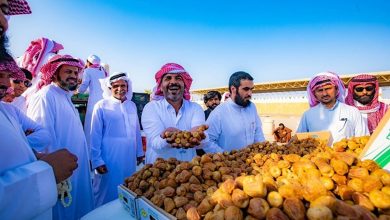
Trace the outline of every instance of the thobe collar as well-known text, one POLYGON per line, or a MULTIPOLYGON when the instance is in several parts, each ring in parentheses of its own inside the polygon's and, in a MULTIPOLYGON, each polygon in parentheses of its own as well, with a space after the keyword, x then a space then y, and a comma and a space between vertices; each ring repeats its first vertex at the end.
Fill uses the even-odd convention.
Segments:
MULTIPOLYGON (((174 111, 174 108, 165 98, 161 101, 163 101, 164 105, 166 108, 166 109, 170 110, 168 109, 173 109, 174 111)), ((183 99, 182 105, 179 110, 179 112, 182 111, 184 111, 186 107, 187 106, 189 101, 185 99, 183 99)))
POLYGON ((114 98, 116 97, 110 96, 110 100, 114 102, 115 103, 122 104, 120 103, 125 103, 130 99, 126 98, 126 100, 122 102, 121 100, 114 98))
POLYGON ((321 103, 320 102, 320 106, 324 109, 328 110, 329 111, 334 111, 337 107, 339 103, 339 102, 337 99, 333 107, 331 108, 327 108, 326 106, 321 103))
POLYGON ((67 91, 57 85, 57 84, 53 82, 52 81, 51 86, 52 84, 55 90, 56 91, 60 94, 62 94, 68 97, 69 98, 71 98, 73 95, 73 91, 67 91))

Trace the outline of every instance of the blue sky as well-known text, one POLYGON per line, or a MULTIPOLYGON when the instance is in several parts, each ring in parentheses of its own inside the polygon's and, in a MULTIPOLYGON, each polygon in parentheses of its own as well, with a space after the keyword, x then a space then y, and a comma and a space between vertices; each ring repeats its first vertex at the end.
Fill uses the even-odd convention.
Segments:
POLYGON ((184 66, 194 79, 193 89, 226 86, 230 75, 235 71, 242 70, 249 72, 257 83, 307 78, 319 72, 328 70, 343 74, 347 74, 390 70, 390 1, 337 0, 317 1, 240 1, 200 0, 186 1, 112 0, 108 1, 88 0, 28 0, 33 11, 32 15, 11 17, 9 33, 11 49, 14 56, 20 56, 28 46, 30 41, 42 37, 47 37, 63 44, 65 48, 62 52, 86 59, 89 54, 97 54, 102 60, 110 65, 110 70, 128 72, 132 80, 135 92, 154 87, 154 74, 166 62, 176 62, 184 66))

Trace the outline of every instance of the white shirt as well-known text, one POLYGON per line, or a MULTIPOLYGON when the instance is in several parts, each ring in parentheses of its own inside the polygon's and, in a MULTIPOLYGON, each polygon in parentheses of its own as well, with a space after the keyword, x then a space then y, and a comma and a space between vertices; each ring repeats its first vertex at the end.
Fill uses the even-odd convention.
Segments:
POLYGON ((108 173, 101 175, 96 173, 95 178, 100 180, 94 182, 94 186, 96 207, 118 198, 118 193, 117 186, 123 183, 124 179, 132 175, 136 170, 137 157, 140 157, 144 155, 142 147, 142 143, 139 123, 136 105, 131 100, 127 100, 122 103, 120 100, 111 97, 99 101, 95 106, 92 117, 91 139, 92 153, 92 168, 94 169, 102 165, 107 165, 108 173))
POLYGON ((89 88, 89 94, 87 108, 84 125, 84 130, 88 145, 89 146, 90 137, 89 137, 91 129, 91 122, 92 114, 94 106, 99 100, 103 99, 103 92, 101 83, 99 79, 103 79, 106 77, 105 74, 104 70, 101 68, 86 68, 83 73, 83 77, 82 82, 78 90, 79 93, 85 93, 88 88, 89 88))
POLYGON ((166 142, 166 140, 161 138, 160 135, 166 128, 171 127, 177 128, 181 130, 189 130, 194 127, 205 124, 205 119, 203 110, 199 104, 187 100, 183 100, 183 104, 179 110, 177 116, 173 106, 166 101, 165 99, 149 102, 144 108, 142 115, 142 125, 147 138, 146 163, 154 163, 157 158, 162 158, 167 159, 172 157, 182 161, 190 161, 196 154, 196 149, 180 149, 172 148, 171 145, 166 142))
POLYGON ((207 121, 209 128, 206 132, 209 136, 210 145, 216 145, 223 149, 223 151, 230 151, 236 149, 241 149, 253 143, 265 141, 264 135, 262 129, 262 124, 257 112, 256 107, 253 103, 246 107, 238 106, 231 98, 215 108, 211 113, 207 121))
POLYGON ((42 161, 37 161, 29 145, 23 131, 18 123, 14 118, 9 116, 1 103, 0 105, 0 187, 0 219, 51 219, 51 209, 57 201, 57 192, 55 179, 52 167, 48 164, 42 161))
POLYGON ((50 136, 49 132, 40 125, 28 117, 26 115, 13 105, 8 103, 0 102, 0 106, 1 104, 9 116, 13 117, 18 124, 19 124, 24 132, 28 130, 32 130, 34 132, 27 136, 27 140, 30 146, 35 150, 39 152, 45 152, 50 144, 51 139, 50 136))
POLYGON ((22 95, 18 97, 15 97, 13 101, 10 103, 13 105, 23 112, 25 115, 27 111, 27 105, 25 95, 24 97, 22 93, 22 95))
POLYGON ((67 149, 78 157, 78 167, 70 178, 73 189, 71 192, 73 198, 70 206, 66 208, 59 202, 53 209, 53 215, 55 219, 76 219, 80 218, 94 208, 93 202, 92 187, 90 175, 89 155, 85 138, 80 119, 77 111, 71 101, 72 92, 68 92, 57 86, 53 83, 44 87, 32 98, 28 107, 27 113, 32 119, 41 124, 51 133, 52 144, 49 148, 49 153, 63 148, 67 149))
POLYGON ((334 107, 330 109, 327 108, 321 103, 311 108, 304 113, 301 119, 297 132, 307 132, 326 131, 330 131, 332 135, 333 142, 337 142, 344 138, 357 137, 362 136, 369 135, 368 127, 358 109, 356 108, 337 101, 334 107))

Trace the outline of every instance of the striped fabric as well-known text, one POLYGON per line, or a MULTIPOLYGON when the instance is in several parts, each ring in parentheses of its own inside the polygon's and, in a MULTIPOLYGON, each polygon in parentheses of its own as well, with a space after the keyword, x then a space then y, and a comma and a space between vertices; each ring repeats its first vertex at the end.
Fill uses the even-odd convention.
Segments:
POLYGON ((4 60, 0 61, 0 71, 3 72, 10 73, 10 78, 13 78, 19 80, 26 80, 24 72, 20 69, 13 58, 11 58, 4 60))

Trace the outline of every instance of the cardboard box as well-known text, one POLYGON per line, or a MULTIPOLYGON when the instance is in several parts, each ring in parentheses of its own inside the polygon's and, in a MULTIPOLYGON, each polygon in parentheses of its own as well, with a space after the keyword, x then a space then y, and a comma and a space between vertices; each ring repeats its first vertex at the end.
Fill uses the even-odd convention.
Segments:
POLYGON ((176 220, 177 218, 164 211, 164 210, 156 206, 150 201, 144 197, 142 197, 137 200, 138 206, 138 212, 139 220, 176 220))
POLYGON ((327 146, 331 147, 332 145, 333 140, 330 131, 319 131, 317 132, 310 132, 300 133, 296 133, 292 139, 295 138, 299 139, 297 140, 308 138, 315 138, 319 139, 327 144, 327 146))
POLYGON ((137 202, 138 198, 139 198, 137 194, 130 190, 126 187, 123 185, 119 185, 118 188, 118 195, 119 199, 123 205, 126 210, 130 213, 130 216, 137 220, 140 219, 138 215, 138 206, 137 202))
POLYGON ((362 152, 360 156, 361 159, 371 159, 375 161, 384 169, 390 172, 390 110, 388 110, 384 117, 381 120, 378 126, 375 130, 362 152))

